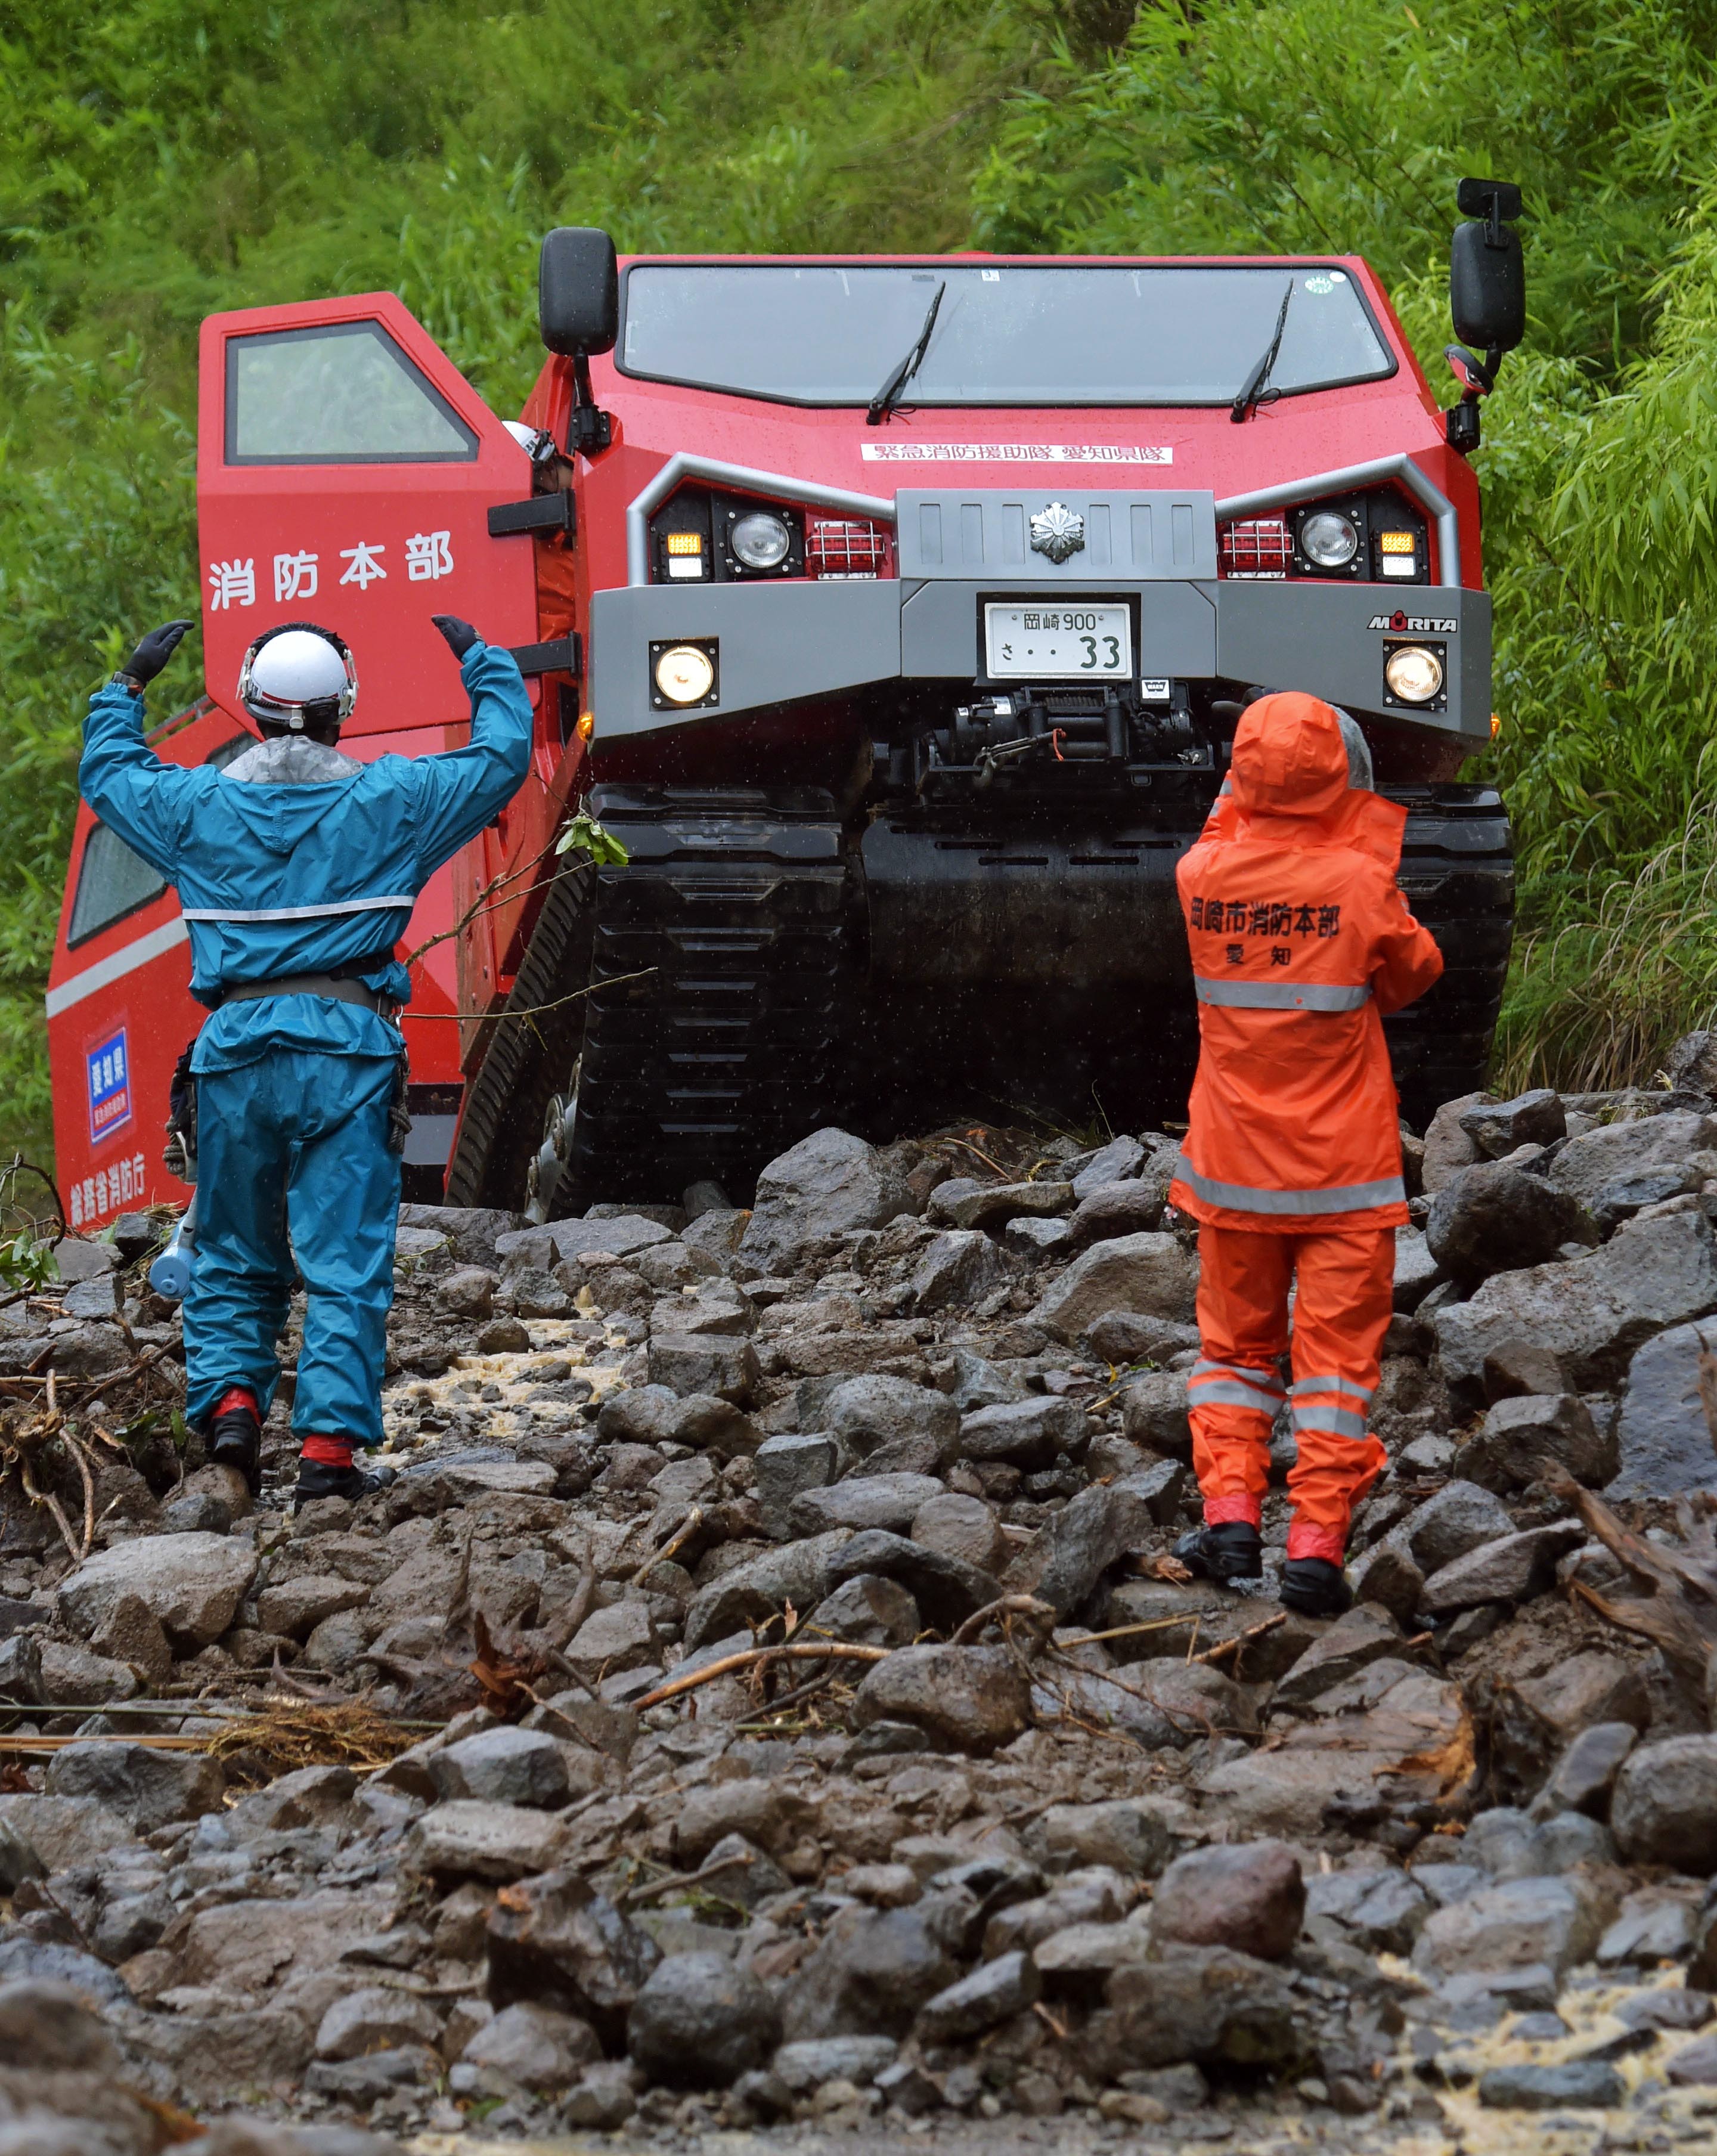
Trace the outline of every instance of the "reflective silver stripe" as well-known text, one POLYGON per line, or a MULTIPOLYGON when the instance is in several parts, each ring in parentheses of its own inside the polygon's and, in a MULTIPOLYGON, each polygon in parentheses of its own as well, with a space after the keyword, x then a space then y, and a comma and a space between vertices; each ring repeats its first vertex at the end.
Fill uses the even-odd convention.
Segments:
POLYGON ((1214 1007, 1279 1010, 1305 1010, 1323 1013, 1348 1012, 1360 1009, 1371 998, 1370 986, 1224 980, 1195 975, 1195 988, 1198 1001, 1214 1007))
POLYGON ((1291 1429, 1295 1432, 1315 1430, 1355 1440, 1363 1440, 1367 1434, 1366 1418, 1361 1414, 1338 1408, 1296 1406, 1291 1409, 1291 1429))
POLYGON ((1273 1416, 1287 1397, 1279 1378, 1274 1371, 1200 1360, 1188 1374, 1188 1408, 1208 1404, 1229 1404, 1273 1416))
POLYGON ((183 909, 182 918, 187 921, 248 923, 328 918, 400 907, 410 910, 415 906, 415 896, 395 895, 302 906, 228 911, 218 909, 183 909))
POLYGON ((46 991, 45 1014, 49 1019, 189 939, 182 916, 176 916, 46 991))
POLYGON ((1281 1380, 1274 1370, 1224 1363, 1201 1358, 1188 1374, 1192 1383, 1207 1375, 1225 1375, 1266 1390, 1271 1390, 1282 1397, 1284 1389, 1281 1380))
POLYGON ((1200 1174, 1187 1165, 1183 1158, 1176 1177, 1207 1203, 1260 1214, 1289 1216, 1357 1210, 1405 1201, 1404 1184, 1399 1174, 1366 1183, 1299 1190, 1262 1188, 1219 1182, 1200 1174))
POLYGON ((1187 1392, 1189 1410, 1212 1404, 1229 1404, 1263 1414, 1273 1419, 1282 1404, 1282 1395, 1268 1394, 1244 1385, 1226 1381, 1202 1383, 1187 1392))
POLYGON ((1309 1394, 1335 1391, 1358 1399, 1362 1402, 1369 1402, 1374 1389, 1365 1388, 1339 1376, 1332 1375, 1309 1376, 1295 1382, 1289 1389, 1290 1396, 1296 1398, 1309 1394))

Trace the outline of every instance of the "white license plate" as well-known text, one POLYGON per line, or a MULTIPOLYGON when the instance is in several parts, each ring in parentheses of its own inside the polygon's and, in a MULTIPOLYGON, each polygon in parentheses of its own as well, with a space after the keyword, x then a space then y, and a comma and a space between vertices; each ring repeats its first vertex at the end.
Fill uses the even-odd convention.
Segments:
POLYGON ((1130 610, 1125 604, 1023 604, 988 603, 984 606, 987 667, 992 679, 1125 679, 1131 675, 1130 610))

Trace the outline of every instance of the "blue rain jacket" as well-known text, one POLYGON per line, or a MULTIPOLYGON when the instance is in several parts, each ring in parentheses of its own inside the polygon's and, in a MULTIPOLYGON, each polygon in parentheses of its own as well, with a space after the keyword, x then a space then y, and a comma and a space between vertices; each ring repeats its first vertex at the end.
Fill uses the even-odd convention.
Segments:
MULTIPOLYGON (((162 762, 143 740, 143 701, 115 684, 92 696, 79 769, 80 791, 98 815, 177 890, 190 936, 193 995, 215 1006, 224 985, 330 968, 376 952, 378 964, 359 977, 400 1005, 410 998, 409 976, 392 957, 418 892, 435 870, 488 824, 517 790, 528 769, 532 714, 521 675, 508 651, 476 644, 460 667, 471 705, 471 739, 467 747, 413 759, 389 755, 350 767, 326 783, 269 784, 236 780, 208 766, 187 769, 162 762)), ((306 993, 246 1002, 217 1009, 199 1035, 192 1066, 199 1074, 239 1068, 277 1049, 392 1059, 399 1053, 399 1033, 374 1011, 306 993)))

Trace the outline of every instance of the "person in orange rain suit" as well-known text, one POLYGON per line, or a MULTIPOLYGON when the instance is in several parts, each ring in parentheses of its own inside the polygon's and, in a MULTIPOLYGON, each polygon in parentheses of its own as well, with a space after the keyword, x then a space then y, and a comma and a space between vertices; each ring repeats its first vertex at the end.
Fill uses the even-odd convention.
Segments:
POLYGON ((1395 1228, 1407 1220, 1397 1096, 1381 1019, 1425 993, 1443 969, 1437 944, 1409 913, 1395 881, 1407 811, 1371 792, 1369 753, 1355 721, 1308 694, 1274 693, 1252 704, 1236 728, 1230 778, 1177 872, 1199 1005, 1201 1054, 1171 1203, 1199 1221, 1201 1359, 1189 1376, 1191 1424, 1205 1521, 1175 1552, 1198 1576, 1232 1581, 1262 1578, 1261 1515, 1273 1420, 1287 1399, 1299 1454, 1288 1481, 1294 1507, 1279 1591, 1284 1604, 1310 1614, 1339 1614, 1351 1600, 1341 1572, 1351 1514, 1387 1457, 1366 1423, 1391 1311, 1395 1228), (1284 1393, 1276 1359, 1289 1348, 1289 1284, 1294 1284, 1291 1390, 1284 1393))

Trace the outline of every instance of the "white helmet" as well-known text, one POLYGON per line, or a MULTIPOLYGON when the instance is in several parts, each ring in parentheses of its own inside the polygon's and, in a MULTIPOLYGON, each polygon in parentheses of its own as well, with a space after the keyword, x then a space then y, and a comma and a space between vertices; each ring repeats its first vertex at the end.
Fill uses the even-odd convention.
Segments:
POLYGON ((535 462, 551 444, 546 433, 517 420, 505 420, 502 424, 535 462))
POLYGON ((243 663, 238 686, 238 699, 254 718, 295 732, 342 723, 354 708, 358 684, 351 654, 337 634, 312 623, 291 623, 269 630, 249 647, 243 663))

